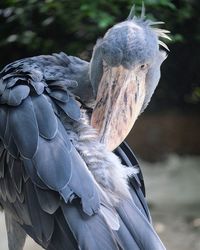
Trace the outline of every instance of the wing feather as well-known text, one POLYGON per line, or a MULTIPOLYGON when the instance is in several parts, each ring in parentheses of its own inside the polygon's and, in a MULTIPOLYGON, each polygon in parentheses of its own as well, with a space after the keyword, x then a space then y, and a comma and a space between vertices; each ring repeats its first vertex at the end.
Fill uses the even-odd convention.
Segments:
POLYGON ((19 156, 19 152, 15 142, 13 136, 11 136, 10 135, 8 144, 9 152, 14 158, 17 158, 19 156))
POLYGON ((9 96, 7 104, 12 106, 16 106, 20 105, 23 100, 29 95, 30 89, 28 86, 24 85, 17 85, 17 86, 12 88, 12 90, 9 90, 9 96))
POLYGON ((57 132, 58 128, 57 120, 55 116, 54 112, 51 105, 46 99, 44 95, 39 95, 41 96, 37 96, 31 97, 32 101, 33 107, 37 121, 37 122, 39 133, 42 137, 49 140, 54 138, 57 132))
POLYGON ((1 117, 0 122, 0 136, 3 140, 6 130, 8 117, 7 114, 8 110, 7 112, 8 108, 5 106, 0 106, 0 119, 1 117))
POLYGON ((23 164, 25 169, 24 174, 25 172, 25 176, 23 175, 24 180, 25 182, 30 178, 33 183, 38 187, 42 188, 43 189, 48 189, 47 185, 44 184, 44 183, 39 177, 37 173, 37 171, 35 167, 34 166, 33 162, 29 159, 23 159, 23 164))
POLYGON ((67 92, 63 90, 59 89, 60 90, 50 91, 49 94, 50 96, 55 99, 59 101, 64 103, 68 102, 69 98, 69 96, 68 92, 67 92))
POLYGON ((59 207, 60 205, 60 199, 59 195, 55 191, 49 190, 45 190, 40 188, 36 186, 35 185, 35 189, 39 203, 43 211, 47 212, 49 214, 54 214, 59 207))
POLYGON ((52 189, 58 191, 65 187, 68 183, 70 179, 72 174, 72 170, 71 169, 72 167, 71 158, 67 151, 64 141, 57 136, 55 138, 50 141, 47 140, 42 138, 39 139, 38 148, 37 152, 33 158, 33 163, 37 171, 38 175, 47 186, 52 189))
POLYGON ((22 104, 9 110, 9 127, 12 135, 19 151, 22 156, 26 158, 32 158, 35 154, 37 150, 39 133, 38 128, 38 126, 32 102, 30 97, 27 97, 22 103, 22 104))
POLYGON ((73 98, 69 97, 69 99, 67 103, 64 103, 56 101, 57 105, 72 119, 76 121, 80 120, 80 106, 79 108, 78 104, 73 98))
POLYGON ((4 162, 5 164, 6 151, 4 148, 2 151, 1 149, 0 158, 0 178, 3 178, 4 176, 5 170, 5 166, 4 162))
POLYGON ((22 164, 21 160, 17 159, 13 159, 12 169, 11 172, 11 176, 14 184, 18 193, 20 194, 22 191, 22 180, 23 182, 22 178, 19 178, 19 177, 22 172, 22 164))
POLYGON ((103 217, 98 215, 89 216, 82 211, 79 204, 74 205, 74 204, 67 206, 63 205, 62 207, 63 213, 68 224, 71 230, 79 245, 79 249, 83 249, 94 250, 92 249, 99 250, 103 249, 110 250, 117 250, 119 249, 114 237, 113 232, 110 230, 103 217))
POLYGON ((28 207, 28 211, 31 211, 30 215, 31 223, 31 229, 37 237, 36 237, 41 243, 49 240, 53 233, 54 221, 52 216, 42 210, 38 201, 37 196, 35 192, 33 192, 34 188, 33 184, 31 183, 30 179, 29 179, 26 184, 25 194, 27 207, 28 207))

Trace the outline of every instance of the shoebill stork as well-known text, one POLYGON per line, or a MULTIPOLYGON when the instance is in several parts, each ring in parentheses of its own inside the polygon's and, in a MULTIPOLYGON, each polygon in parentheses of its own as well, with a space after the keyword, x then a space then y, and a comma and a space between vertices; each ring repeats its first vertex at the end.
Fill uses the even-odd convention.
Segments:
POLYGON ((109 250, 119 249, 128 250, 139 249, 145 250, 166 249, 153 229, 147 206, 141 188, 141 172, 135 165, 134 156, 126 144, 122 143, 139 115, 147 106, 160 78, 160 67, 167 54, 159 48, 159 45, 166 47, 159 37, 169 38, 166 30, 155 28, 155 22, 145 20, 144 16, 138 18, 131 12, 127 20, 116 25, 109 29, 103 38, 98 40, 94 48, 92 57, 89 63, 78 58, 63 53, 50 55, 38 56, 19 60, 9 64, 0 72, 0 205, 4 208, 8 237, 9 250, 22 250, 27 234, 44 248, 50 250, 71 250, 75 249, 100 250, 104 249, 109 250))

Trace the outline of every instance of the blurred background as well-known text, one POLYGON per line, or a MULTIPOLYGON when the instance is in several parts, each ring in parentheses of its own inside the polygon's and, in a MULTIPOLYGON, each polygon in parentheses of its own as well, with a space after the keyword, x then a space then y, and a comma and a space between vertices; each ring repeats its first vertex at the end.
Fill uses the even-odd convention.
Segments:
MULTIPOLYGON (((144 0, 146 8, 146 16, 152 20, 165 21, 164 28, 171 31, 172 42, 167 42, 170 49, 169 55, 162 67, 162 76, 159 85, 147 110, 139 118, 127 140, 133 149, 141 164, 146 184, 147 196, 155 227, 168 249, 175 250, 200 250, 200 132, 200 34, 200 1, 196 0, 144 0)), ((93 47, 97 39, 103 35, 107 29, 118 22, 123 21, 127 16, 134 1, 136 8, 136 14, 141 14, 141 0, 58 0, 1 0, 0 5, 0 68, 12 61, 20 58, 63 51, 70 55, 74 55, 86 60, 90 59, 93 47)), ((7 245, 3 217, 1 213, 0 241, 2 250, 7 250, 7 245)), ((25 249, 37 249, 29 241, 25 249)))

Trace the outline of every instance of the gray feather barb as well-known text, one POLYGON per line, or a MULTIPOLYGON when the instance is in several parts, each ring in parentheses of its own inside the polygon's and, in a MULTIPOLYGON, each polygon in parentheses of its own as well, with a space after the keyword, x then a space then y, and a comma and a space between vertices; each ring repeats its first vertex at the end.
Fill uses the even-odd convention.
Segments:
POLYGON ((145 18, 145 5, 143 1, 142 4, 141 15, 141 19, 144 20, 145 18))
POLYGON ((134 4, 131 9, 129 14, 127 18, 127 20, 132 20, 134 18, 135 14, 135 4, 134 4))

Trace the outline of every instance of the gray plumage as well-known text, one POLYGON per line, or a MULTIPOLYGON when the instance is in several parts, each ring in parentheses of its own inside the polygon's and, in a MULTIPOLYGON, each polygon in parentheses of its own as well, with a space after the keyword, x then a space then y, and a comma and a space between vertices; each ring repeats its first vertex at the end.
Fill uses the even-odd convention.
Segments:
POLYGON ((5 211, 9 245, 10 250, 22 250, 26 234, 30 235, 34 240, 44 248, 50 250, 81 249, 100 250, 105 249, 109 250, 120 249, 128 250, 139 249, 165 249, 152 226, 150 216, 141 188, 141 180, 138 176, 139 170, 134 167, 134 158, 129 148, 124 144, 116 149, 115 153, 107 150, 103 144, 99 142, 98 134, 90 125, 90 110, 88 106, 93 107, 103 73, 104 62, 110 67, 122 66, 127 70, 144 64, 148 66, 146 77, 146 84, 149 89, 143 104, 143 110, 149 101, 159 80, 160 66, 165 57, 164 53, 159 51, 159 35, 165 34, 160 30, 154 31, 146 20, 133 18, 133 10, 128 20, 115 26, 107 32, 104 38, 98 41, 94 49, 93 56, 90 63, 63 53, 22 59, 7 65, 0 73, 0 202, 5 211), (135 38, 131 40, 133 34, 135 38))

